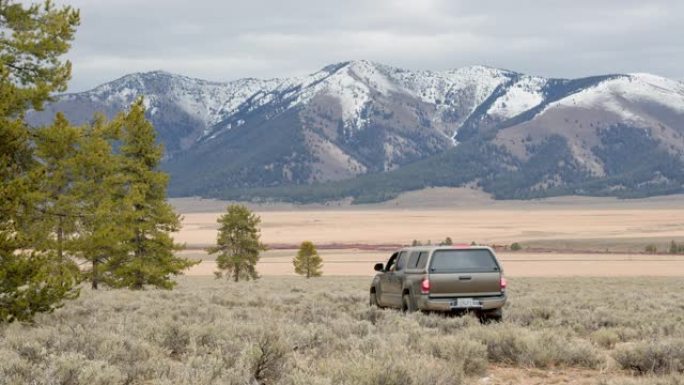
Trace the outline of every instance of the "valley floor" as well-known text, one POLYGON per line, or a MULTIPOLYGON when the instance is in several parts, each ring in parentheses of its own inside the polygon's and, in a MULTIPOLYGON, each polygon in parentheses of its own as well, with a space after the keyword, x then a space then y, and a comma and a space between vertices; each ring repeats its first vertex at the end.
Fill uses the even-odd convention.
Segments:
MULTIPOLYGON (((672 255, 667 253, 671 241, 684 243, 684 196, 679 195, 636 200, 620 200, 609 198, 564 197, 530 201, 495 201, 479 191, 463 189, 435 189, 405 194, 392 201, 374 205, 352 206, 347 204, 294 206, 289 204, 250 205, 262 219, 262 240, 273 249, 264 253, 258 268, 262 275, 294 275, 291 261, 300 242, 308 240, 316 244, 324 261, 324 273, 328 275, 372 275, 373 263, 387 260, 392 251, 415 240, 436 243, 450 237, 457 243, 476 243, 503 247, 498 253, 508 276, 684 276, 684 255, 672 255), (504 248, 515 242, 521 243, 523 250, 514 253, 504 248), (645 245, 653 245, 659 251, 655 254, 644 254, 645 245)), ((213 259, 202 250, 215 241, 218 217, 228 202, 184 198, 171 200, 183 214, 183 229, 175 238, 188 246, 183 254, 191 258, 199 259, 203 262, 189 271, 189 275, 211 275, 214 269, 213 259)))
MULTIPOLYGON (((684 277, 684 255, 668 255, 624 254, 620 253, 606 254, 539 253, 517 252, 499 252, 497 254, 507 277, 618 277, 643 276, 684 277)), ((373 251, 353 249, 336 250, 318 250, 324 261, 323 271, 325 275, 338 276, 374 276, 373 265, 378 262, 386 262, 390 255, 390 251, 373 251)), ((257 264, 258 273, 264 276, 295 276, 292 260, 298 251, 294 249, 268 251, 257 264)), ((194 251, 186 251, 181 253, 193 259, 201 259, 200 264, 192 267, 186 274, 192 276, 212 276, 217 267, 214 259, 207 259, 203 253, 194 251)))

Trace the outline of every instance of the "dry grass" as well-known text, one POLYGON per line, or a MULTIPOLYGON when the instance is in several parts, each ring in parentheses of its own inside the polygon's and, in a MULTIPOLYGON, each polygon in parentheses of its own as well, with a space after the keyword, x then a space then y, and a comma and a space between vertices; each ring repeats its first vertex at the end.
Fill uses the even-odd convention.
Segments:
MULTIPOLYGON (((458 243, 473 241, 484 244, 509 245, 518 241, 524 249, 512 253, 500 252, 499 256, 508 276, 681 276, 684 271, 684 255, 644 254, 645 245, 653 244, 663 253, 671 241, 684 242, 683 195, 632 201, 598 198, 561 198, 536 201, 493 201, 461 192, 457 199, 449 200, 452 189, 435 189, 427 192, 411 193, 395 202, 369 206, 326 207, 322 206, 262 205, 253 207, 262 218, 262 239, 266 244, 295 248, 302 240, 311 240, 317 245, 324 260, 324 275, 373 275, 373 263, 388 259, 389 251, 382 251, 415 240, 436 242, 448 236, 458 243)), ((225 202, 185 199, 173 201, 185 212, 184 229, 175 237, 191 248, 183 253, 188 257, 202 259, 203 263, 193 268, 190 275, 212 275, 214 264, 200 248, 215 242, 217 217, 225 202)), ((297 251, 277 249, 264 253, 259 270, 265 275, 293 275, 291 260, 297 251)))
MULTIPOLYGON (((645 244, 654 243, 663 251, 672 239, 684 242, 684 195, 678 195, 636 200, 619 200, 611 198, 586 198, 568 197, 526 201, 494 201, 480 193, 464 189, 430 189, 406 194, 399 200, 382 204, 338 207, 317 205, 299 206, 280 204, 250 205, 262 218, 263 241, 269 244, 297 244, 303 240, 310 240, 317 244, 405 244, 415 240, 436 242, 449 236, 456 242, 477 242, 489 244, 508 244, 519 242, 526 246, 603 251, 607 249, 622 252, 643 252, 645 244)), ((202 246, 215 242, 216 219, 225 209, 228 202, 185 198, 170 200, 185 216, 183 229, 176 239, 191 246, 202 246)))
MULTIPOLYGON (((563 208, 530 208, 522 204, 499 209, 477 207, 464 209, 447 208, 430 210, 422 209, 393 210, 389 209, 257 211, 262 219, 262 240, 269 244, 294 244, 308 239, 317 244, 408 244, 414 239, 437 242, 449 236, 456 242, 475 242, 487 244, 508 244, 519 242, 525 247, 531 244, 546 247, 554 243, 570 248, 601 251, 612 248, 621 251, 643 252, 645 244, 656 243, 663 249, 672 239, 679 241, 684 240, 684 209, 676 206, 668 208, 621 208, 613 209, 589 208, 580 206, 563 208)), ((221 212, 211 213, 184 213, 183 229, 176 239, 191 246, 204 246, 215 242, 216 232, 216 219, 221 212)))
POLYGON ((307 280, 287 277, 270 277, 254 282, 236 284, 204 278, 185 277, 174 292, 152 290, 141 292, 84 290, 80 299, 49 315, 40 315, 34 326, 15 324, 0 328, 0 384, 405 384, 449 384, 472 383, 486 376, 488 383, 510 383, 504 372, 535 369, 548 374, 577 370, 602 383, 667 384, 683 384, 684 294, 681 290, 681 279, 651 278, 511 279, 510 301, 502 324, 482 325, 473 317, 446 317, 428 314, 405 315, 396 311, 371 308, 367 305, 368 278, 334 277, 307 280))
MULTIPOLYGON (((644 276, 681 277, 684 273, 684 255, 597 254, 541 253, 517 252, 496 252, 507 277, 576 277, 580 276, 601 277, 633 277, 644 276)), ((323 275, 342 276, 374 276, 373 265, 377 262, 386 262, 392 252, 386 251, 358 250, 354 249, 334 250, 318 250, 323 260, 323 275)), ((292 259, 298 250, 273 250, 265 253, 258 264, 258 271, 265 276, 295 276, 292 259)), ((217 264, 210 258, 206 260, 200 252, 188 250, 182 253, 189 258, 202 259, 201 263, 192 267, 186 274, 196 276, 213 276, 217 264)))

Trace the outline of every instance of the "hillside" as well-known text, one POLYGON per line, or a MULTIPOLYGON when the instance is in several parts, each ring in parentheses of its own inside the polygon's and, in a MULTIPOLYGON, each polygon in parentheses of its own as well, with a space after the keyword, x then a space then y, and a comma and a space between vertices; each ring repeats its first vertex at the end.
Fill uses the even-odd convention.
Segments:
POLYGON ((488 67, 476 66, 446 71, 409 71, 366 61, 354 61, 330 65, 309 76, 271 80, 245 79, 224 83, 210 82, 162 72, 132 74, 83 93, 63 95, 43 112, 35 112, 29 117, 34 124, 43 124, 60 110, 76 123, 88 121, 97 110, 110 115, 141 95, 145 96, 149 114, 168 153, 163 167, 172 174, 170 190, 174 196, 199 196, 236 199, 280 199, 302 202, 324 201, 352 197, 359 202, 380 201, 392 198, 401 192, 432 186, 477 186, 499 198, 524 198, 568 194, 634 197, 684 192, 684 87, 682 83, 647 74, 609 75, 577 79, 549 79, 488 67))

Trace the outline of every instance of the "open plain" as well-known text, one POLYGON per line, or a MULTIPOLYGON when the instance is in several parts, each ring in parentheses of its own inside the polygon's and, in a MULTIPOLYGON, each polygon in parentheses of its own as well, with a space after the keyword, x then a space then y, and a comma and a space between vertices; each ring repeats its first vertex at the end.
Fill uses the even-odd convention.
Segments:
MULTIPOLYGON (((475 243, 496 246, 508 276, 684 276, 684 255, 667 254, 670 241, 684 243, 684 195, 634 200, 569 197, 530 201, 494 201, 484 194, 467 189, 430 189, 403 195, 392 201, 380 204, 354 206, 344 202, 326 205, 299 206, 284 204, 263 204, 250 207, 262 218, 262 240, 272 248, 262 256, 258 271, 264 275, 293 275, 291 260, 299 243, 305 240, 315 242, 324 261, 324 275, 371 275, 373 263, 387 259, 391 251, 414 241, 438 243, 449 236, 456 243, 475 243), (644 254, 645 245, 655 245, 659 253, 644 254), (508 247, 516 242, 522 245, 523 250, 512 252, 508 247)), ((214 261, 202 250, 215 241, 217 227, 216 220, 228 203, 208 200, 181 199, 171 201, 183 214, 183 229, 176 237, 177 241, 185 243, 187 247, 183 254, 203 261, 189 271, 188 275, 212 275, 214 261)))
POLYGON ((0 325, 0 385, 29 384, 115 385, 124 384, 402 385, 519 384, 684 385, 684 256, 666 253, 670 241, 684 242, 684 200, 683 196, 633 201, 572 198, 527 202, 494 202, 474 192, 437 190, 406 195, 392 202, 370 206, 331 205, 325 206, 259 205, 251 207, 261 216, 263 241, 272 246, 257 265, 262 280, 235 283, 210 277, 216 265, 203 249, 216 238, 216 219, 227 203, 185 199, 172 201, 184 214, 184 229, 175 238, 188 246, 183 255, 203 260, 180 278, 174 291, 92 290, 84 286, 80 296, 52 314, 40 314, 33 325, 20 324, 0 325), (482 324, 472 316, 455 317, 420 313, 409 314, 368 306, 368 291, 373 262, 385 260, 393 249, 417 240, 437 242, 448 236, 457 242, 495 245, 509 280, 508 297, 502 323, 482 324), (293 277, 292 258, 299 241, 314 240, 324 260, 323 278, 293 277), (655 244, 660 252, 653 254, 642 253, 646 244, 655 244), (509 251, 514 241, 523 245, 520 251, 509 251))

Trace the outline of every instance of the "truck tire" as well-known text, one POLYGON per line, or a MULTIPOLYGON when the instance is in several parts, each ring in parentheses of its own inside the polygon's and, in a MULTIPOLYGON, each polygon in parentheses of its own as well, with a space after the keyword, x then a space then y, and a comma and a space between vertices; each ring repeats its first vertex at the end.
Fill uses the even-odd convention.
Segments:
POLYGON ((371 291, 370 294, 369 300, 369 304, 371 307, 374 306, 380 308, 380 306, 377 300, 377 296, 375 291, 371 291))
POLYGON ((402 296, 402 311, 409 313, 415 312, 417 309, 415 305, 411 299, 410 294, 406 293, 402 296))

